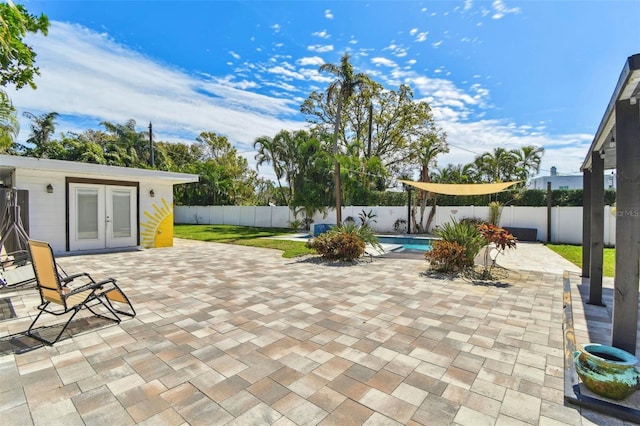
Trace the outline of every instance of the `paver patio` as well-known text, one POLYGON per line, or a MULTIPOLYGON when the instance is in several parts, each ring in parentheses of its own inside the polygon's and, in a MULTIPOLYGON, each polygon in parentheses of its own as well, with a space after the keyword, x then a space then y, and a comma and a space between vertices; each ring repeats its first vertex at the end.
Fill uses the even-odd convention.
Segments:
MULTIPOLYGON (((312 259, 283 259, 279 251, 176 239, 173 248, 65 257, 57 259, 69 272, 88 271, 98 278, 115 277, 134 305, 139 315, 114 326, 84 320, 75 327, 81 331, 53 346, 21 352, 9 336, 25 331, 34 316, 39 299, 34 289, 2 290, 1 297, 10 297, 18 318, 0 322, 0 417, 3 425, 40 424, 134 424, 333 425, 456 424, 463 425, 572 424, 623 424, 621 420, 563 405, 562 269, 579 270, 540 244, 523 244, 501 261, 511 272, 501 285, 479 285, 463 279, 437 279, 423 274, 426 264, 421 260, 381 258, 353 265, 325 264, 312 259)), ((22 338, 19 344, 35 345, 34 339, 22 338)))

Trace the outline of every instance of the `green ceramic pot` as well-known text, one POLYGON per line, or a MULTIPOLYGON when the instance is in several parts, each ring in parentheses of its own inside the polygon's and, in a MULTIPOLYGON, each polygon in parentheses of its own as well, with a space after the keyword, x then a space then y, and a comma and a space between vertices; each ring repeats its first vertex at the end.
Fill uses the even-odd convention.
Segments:
POLYGON ((621 400, 629 396, 640 387, 640 372, 634 367, 638 360, 634 355, 615 347, 597 344, 587 344, 582 346, 582 350, 574 352, 574 362, 578 375, 587 388, 598 395, 615 400, 621 400))

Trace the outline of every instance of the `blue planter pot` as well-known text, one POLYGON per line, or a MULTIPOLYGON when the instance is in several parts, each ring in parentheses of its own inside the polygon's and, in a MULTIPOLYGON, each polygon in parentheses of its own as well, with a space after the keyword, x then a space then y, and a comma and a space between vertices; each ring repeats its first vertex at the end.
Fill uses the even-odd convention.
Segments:
POLYGON ((587 388, 597 394, 615 400, 622 400, 636 391, 640 386, 640 372, 634 367, 638 361, 636 357, 625 351, 615 347, 596 344, 585 344, 580 351, 574 352, 574 362, 578 375, 587 388))

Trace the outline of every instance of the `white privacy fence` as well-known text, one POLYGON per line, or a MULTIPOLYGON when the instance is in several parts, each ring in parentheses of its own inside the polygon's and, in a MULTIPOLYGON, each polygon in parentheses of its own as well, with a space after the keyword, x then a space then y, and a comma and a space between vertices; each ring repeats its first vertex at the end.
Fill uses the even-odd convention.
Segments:
MULTIPOLYGON (((174 211, 174 223, 179 224, 221 224, 264 227, 289 227, 290 222, 295 219, 293 212, 286 206, 175 206, 174 211)), ((582 207, 553 207, 551 213, 551 242, 558 243, 582 244, 582 207)), ((505 227, 532 228, 537 229, 537 238, 541 241, 547 241, 547 207, 528 207, 504 206, 499 225, 505 227)), ((342 220, 352 216, 356 221, 361 213, 370 211, 376 215, 371 225, 377 233, 395 233, 394 224, 398 221, 407 220, 407 206, 349 206, 342 209, 342 220)), ((489 206, 438 206, 432 225, 434 227, 450 221, 452 217, 458 220, 465 218, 475 218, 487 220, 489 216, 489 206)), ((604 245, 615 245, 615 208, 604 206, 604 245)), ((330 209, 326 216, 318 213, 313 217, 314 224, 336 224, 335 209, 330 209)), ((427 207, 425 214, 425 225, 431 207, 427 207)), ((297 219, 303 219, 300 214, 297 219)))

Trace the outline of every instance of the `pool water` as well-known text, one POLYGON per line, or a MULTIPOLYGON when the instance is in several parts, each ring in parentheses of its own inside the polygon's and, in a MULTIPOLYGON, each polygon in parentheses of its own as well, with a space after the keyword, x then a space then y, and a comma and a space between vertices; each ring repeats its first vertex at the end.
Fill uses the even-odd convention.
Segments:
POLYGON ((401 245, 406 250, 417 251, 421 251, 423 252, 431 249, 431 243, 433 239, 425 237, 418 237, 396 236, 378 236, 378 240, 380 243, 401 245))
POLYGON ((403 244, 403 248, 406 250, 419 251, 427 251, 431 249, 431 245, 429 244, 403 244))

